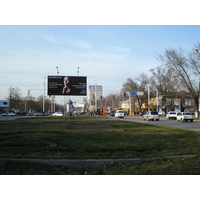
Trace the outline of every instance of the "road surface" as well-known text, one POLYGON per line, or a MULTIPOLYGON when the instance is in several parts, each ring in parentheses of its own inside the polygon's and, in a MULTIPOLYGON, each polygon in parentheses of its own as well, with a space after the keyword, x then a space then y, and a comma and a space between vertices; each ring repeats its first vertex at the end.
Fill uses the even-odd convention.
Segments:
POLYGON ((195 120, 192 122, 178 122, 175 120, 168 120, 164 117, 161 117, 159 121, 144 121, 142 116, 136 115, 138 116, 125 116, 124 120, 126 121, 130 121, 142 123, 158 125, 170 127, 186 129, 191 130, 196 130, 200 131, 200 122, 199 120, 195 120))

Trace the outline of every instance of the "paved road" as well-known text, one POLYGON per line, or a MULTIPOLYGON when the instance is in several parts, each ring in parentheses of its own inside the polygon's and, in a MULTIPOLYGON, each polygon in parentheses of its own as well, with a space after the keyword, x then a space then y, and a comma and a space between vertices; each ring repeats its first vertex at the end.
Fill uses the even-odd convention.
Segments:
POLYGON ((196 130, 200 131, 200 122, 199 120, 195 120, 192 122, 178 122, 175 120, 168 120, 164 117, 161 117, 159 121, 144 121, 142 116, 125 116, 124 120, 129 121, 139 122, 141 123, 152 124, 164 126, 179 128, 187 129, 192 130, 196 130))
POLYGON ((7 121, 14 120, 20 118, 27 118, 32 116, 6 116, 8 117, 4 116, 0 116, 0 121, 7 121))
MULTIPOLYGON (((125 116, 124 120, 129 121, 139 122, 141 123, 152 124, 164 126, 179 128, 187 129, 192 130, 196 130, 200 131, 200 120, 195 120, 192 122, 178 122, 175 120, 168 120, 164 117, 161 117, 159 121, 144 121, 142 116, 138 116, 138 115, 136 116, 125 116)), ((13 120, 14 120, 21 117, 19 116, 8 116, 8 118, 0 116, 0 121, 13 120)), ((30 116, 23 116, 20 118, 27 118, 30 116)))

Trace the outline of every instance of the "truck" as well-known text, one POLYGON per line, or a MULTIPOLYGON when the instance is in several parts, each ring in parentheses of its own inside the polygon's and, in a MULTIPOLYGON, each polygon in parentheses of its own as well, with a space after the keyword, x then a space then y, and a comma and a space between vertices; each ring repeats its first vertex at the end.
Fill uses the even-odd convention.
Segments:
POLYGON ((87 112, 89 113, 89 116, 104 116, 109 114, 109 110, 103 107, 104 108, 98 107, 96 112, 95 110, 95 106, 93 105, 89 105, 87 112))

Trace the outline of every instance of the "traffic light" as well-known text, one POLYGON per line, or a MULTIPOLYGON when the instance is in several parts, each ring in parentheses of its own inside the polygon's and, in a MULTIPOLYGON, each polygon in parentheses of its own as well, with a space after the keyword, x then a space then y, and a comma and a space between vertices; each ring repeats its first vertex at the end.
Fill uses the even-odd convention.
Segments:
POLYGON ((124 97, 129 96, 129 92, 124 92, 124 97))

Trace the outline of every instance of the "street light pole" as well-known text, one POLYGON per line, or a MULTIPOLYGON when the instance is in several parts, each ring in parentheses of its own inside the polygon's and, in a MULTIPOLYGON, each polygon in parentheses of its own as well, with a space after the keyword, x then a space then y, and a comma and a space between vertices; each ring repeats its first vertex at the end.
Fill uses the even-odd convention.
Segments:
POLYGON ((57 77, 59 73, 58 69, 58 66, 56 67, 57 69, 57 77))
POLYGON ((97 81, 95 79, 95 113, 97 110, 97 81))
POLYGON ((148 111, 150 111, 150 96, 149 83, 148 86, 148 111))
POLYGON ((12 106, 11 108, 11 103, 12 91, 15 89, 11 87, 10 88, 10 95, 9 102, 10 100, 9 105, 10 109, 9 107, 10 111, 11 111, 12 106))
POLYGON ((156 102, 157 112, 158 110, 158 102, 159 104, 158 99, 158 88, 156 91, 156 102))

